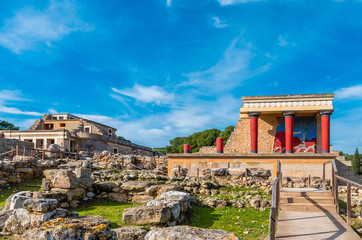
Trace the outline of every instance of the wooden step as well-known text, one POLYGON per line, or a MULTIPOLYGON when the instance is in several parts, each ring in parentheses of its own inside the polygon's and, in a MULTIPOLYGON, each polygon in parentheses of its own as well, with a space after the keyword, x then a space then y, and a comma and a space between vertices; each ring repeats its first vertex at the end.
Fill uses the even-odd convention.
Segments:
POLYGON ((292 191, 281 191, 280 193, 280 197, 312 197, 310 198, 317 197, 324 197, 329 198, 327 197, 332 197, 332 192, 328 191, 298 191, 300 192, 292 191))
POLYGON ((320 204, 295 203, 280 203, 280 207, 282 211, 290 211, 309 212, 314 212, 325 211, 334 212, 336 208, 334 204, 325 204, 319 205, 320 204))
POLYGON ((332 197, 315 197, 311 198, 307 197, 303 197, 297 196, 299 197, 281 197, 280 199, 280 203, 314 203, 323 205, 324 204, 334 204, 334 198, 332 197))

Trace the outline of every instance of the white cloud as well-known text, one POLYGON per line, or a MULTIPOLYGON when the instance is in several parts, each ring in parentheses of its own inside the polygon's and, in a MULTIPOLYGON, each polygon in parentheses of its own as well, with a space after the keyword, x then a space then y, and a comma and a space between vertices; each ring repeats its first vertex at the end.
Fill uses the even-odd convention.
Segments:
POLYGON ((219 28, 224 28, 228 26, 228 24, 227 24, 218 17, 212 17, 213 21, 214 27, 219 28))
POLYGON ((224 6, 238 4, 242 4, 246 3, 255 2, 264 1, 262 0, 219 0, 217 1, 221 4, 220 5, 224 6))
POLYGON ((54 109, 52 108, 49 108, 48 111, 48 113, 53 114, 59 113, 54 109))
POLYGON ((49 5, 43 10, 38 10, 31 7, 26 7, 16 12, 13 17, 5 21, 5 23, 0 31, 0 45, 13 51, 14 53, 19 54, 23 51, 32 49, 44 44, 49 47, 52 47, 52 42, 59 40, 71 32, 78 31, 86 31, 91 30, 90 26, 80 20, 77 14, 77 7, 72 2, 67 0, 61 1, 51 0, 49 5))
POLYGON ((172 0, 166 0, 166 5, 169 7, 171 7, 172 4, 172 0))
POLYGON ((0 90, 0 103, 4 103, 6 101, 28 101, 28 99, 23 98, 20 90, 0 90))
POLYGON ((211 92, 209 93, 220 92, 238 86, 245 80, 262 73, 268 70, 270 66, 270 63, 260 66, 252 66, 252 60, 258 56, 254 52, 254 47, 252 43, 240 43, 240 39, 236 38, 225 51, 222 58, 213 66, 206 70, 193 72, 184 74, 188 79, 188 81, 182 83, 178 86, 195 86, 199 89, 206 88, 211 92))
POLYGON ((17 108, 9 107, 4 106, 0 105, 0 113, 14 114, 23 115, 40 116, 42 116, 42 113, 31 111, 23 111, 17 108))
POLYGON ((335 91, 335 95, 336 99, 362 99, 362 83, 361 85, 357 85, 345 88, 341 88, 335 91))
MULTIPOLYGON (((166 91, 162 88, 158 86, 148 86, 150 87, 140 85, 136 83, 133 87, 134 88, 120 89, 112 88, 113 91, 119 94, 121 94, 135 99, 138 101, 146 103, 155 103, 158 105, 167 104, 171 102, 173 100, 174 96, 173 94, 166 91)), ((114 95, 113 98, 115 98, 114 95)))

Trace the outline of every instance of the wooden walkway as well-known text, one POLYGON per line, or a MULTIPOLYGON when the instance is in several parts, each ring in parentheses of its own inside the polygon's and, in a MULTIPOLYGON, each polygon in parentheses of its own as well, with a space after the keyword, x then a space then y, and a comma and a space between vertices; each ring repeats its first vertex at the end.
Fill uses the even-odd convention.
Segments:
POLYGON ((361 239, 358 235, 342 218, 338 213, 336 213, 331 205, 329 196, 330 192, 314 189, 288 189, 290 190, 284 189, 281 192, 281 210, 279 214, 278 226, 277 230, 276 239, 295 240, 331 240, 335 239, 342 240, 357 240, 361 239))
POLYGON ((354 231, 337 213, 319 211, 321 212, 302 212, 284 211, 280 211, 278 226, 276 239, 295 240, 321 240, 319 239, 330 240, 334 239, 343 240, 359 240, 360 238, 354 231))

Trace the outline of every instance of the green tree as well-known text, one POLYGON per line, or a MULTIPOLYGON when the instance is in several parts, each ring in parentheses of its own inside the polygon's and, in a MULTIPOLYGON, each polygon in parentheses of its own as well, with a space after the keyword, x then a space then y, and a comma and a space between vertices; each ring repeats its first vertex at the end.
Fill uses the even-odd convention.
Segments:
POLYGON ((360 175, 361 171, 360 173, 360 165, 361 157, 359 153, 358 148, 356 148, 356 150, 352 160, 352 170, 355 174, 356 175, 360 175))
POLYGON ((118 139, 122 141, 130 142, 131 144, 131 141, 126 139, 125 138, 121 136, 117 136, 118 139))
POLYGON ((228 140, 231 134, 234 130, 234 127, 233 126, 230 126, 226 127, 224 131, 220 133, 218 137, 222 138, 224 139, 224 143, 226 143, 228 140))
POLYGON ((193 134, 186 137, 177 137, 171 140, 170 141, 170 145, 164 147, 164 151, 162 152, 169 153, 182 153, 183 151, 183 145, 186 144, 190 144, 191 146, 191 151, 194 152, 198 152, 201 147, 206 146, 214 146, 216 141, 217 136, 218 137, 223 137, 224 139, 224 144, 227 141, 234 129, 234 127, 233 126, 229 126, 223 131, 221 131, 217 129, 209 129, 201 132, 197 132, 193 134))
POLYGON ((19 127, 15 127, 13 123, 10 123, 6 121, 2 120, 1 122, 0 120, 0 130, 19 130, 19 127))

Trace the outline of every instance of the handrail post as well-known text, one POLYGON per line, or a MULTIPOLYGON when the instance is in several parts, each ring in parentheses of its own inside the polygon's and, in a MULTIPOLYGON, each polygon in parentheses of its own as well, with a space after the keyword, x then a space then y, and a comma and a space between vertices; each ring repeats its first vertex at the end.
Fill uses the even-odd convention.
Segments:
POLYGON ((19 154, 19 147, 17 143, 16 148, 16 156, 20 155, 19 154))
POLYGON ((338 214, 339 212, 339 203, 338 188, 338 180, 335 176, 335 194, 336 206, 336 210, 338 214))
POLYGON ((326 189, 326 185, 325 174, 325 163, 323 163, 323 185, 324 189, 326 189))
POLYGON ((351 184, 349 183, 347 183, 347 222, 350 227, 351 225, 351 184))
POLYGON ((182 166, 178 165, 178 177, 181 177, 181 167, 182 166))

